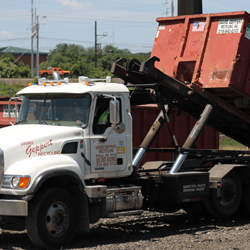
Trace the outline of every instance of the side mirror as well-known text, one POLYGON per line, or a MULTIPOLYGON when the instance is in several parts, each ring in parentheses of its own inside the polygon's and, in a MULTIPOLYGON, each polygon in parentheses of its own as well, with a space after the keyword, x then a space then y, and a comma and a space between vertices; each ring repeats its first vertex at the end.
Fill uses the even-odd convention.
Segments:
POLYGON ((12 102, 14 99, 15 103, 15 108, 12 110, 14 111, 15 123, 17 122, 18 112, 17 100, 21 98, 22 97, 13 97, 9 99, 8 106, 9 122, 12 126, 15 124, 12 124, 11 120, 10 120, 13 115, 13 112, 11 116, 11 100, 12 102))
POLYGON ((119 101, 115 99, 114 99, 112 100, 111 100, 109 105, 110 107, 110 121, 112 124, 116 124, 120 122, 120 111, 119 107, 120 109, 119 101))

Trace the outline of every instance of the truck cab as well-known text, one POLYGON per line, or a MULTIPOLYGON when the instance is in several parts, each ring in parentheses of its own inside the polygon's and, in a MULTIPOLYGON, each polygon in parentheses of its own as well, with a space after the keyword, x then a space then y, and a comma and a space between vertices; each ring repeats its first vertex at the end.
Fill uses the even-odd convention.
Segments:
POLYGON ((23 102, 17 124, 18 128, 29 129, 31 136, 25 141, 33 141, 32 145, 24 152, 29 159, 36 157, 57 155, 56 158, 62 155, 67 155, 76 162, 75 165, 81 173, 83 179, 111 178, 131 174, 129 167, 132 157, 131 145, 132 139, 132 119, 128 119, 130 110, 129 101, 128 97, 129 93, 126 87, 122 85, 110 83, 92 82, 87 78, 80 78, 79 83, 74 84, 61 82, 52 84, 44 82, 40 83, 45 85, 33 85, 17 93, 23 96, 23 102), (116 121, 110 121, 110 114, 105 124, 101 124, 97 119, 99 109, 103 107, 103 102, 107 102, 107 107, 114 112, 113 107, 117 108, 119 113, 116 121), (48 141, 52 142, 51 147, 40 147, 39 150, 32 151, 35 146, 48 141), (43 139, 39 136, 38 141, 32 136, 40 130, 45 132, 40 134, 45 138, 43 139), (121 131, 120 127, 124 127, 121 131))
MULTIPOLYGON (((69 241, 75 231, 88 231, 88 224, 96 221, 108 211, 105 207, 110 206, 109 212, 115 212, 113 197, 106 201, 108 189, 107 185, 101 185, 103 181, 125 177, 132 174, 132 118, 130 114, 129 91, 125 85, 112 83, 94 82, 86 77, 79 77, 79 83, 68 83, 68 79, 48 81, 44 78, 39 79, 38 84, 31 84, 19 92, 15 101, 22 99, 22 105, 15 124, 0 131, 1 137, 0 147, 1 165, 1 179, 0 198, 2 228, 9 228, 10 221, 15 221, 15 230, 17 225, 16 221, 18 217, 21 221, 20 228, 27 229, 29 237, 35 245, 45 247, 55 247, 69 241), (40 234, 38 220, 44 214, 51 220, 44 225, 46 230, 40 234), (100 122, 102 118, 98 117, 101 109, 105 107, 106 102, 107 118, 100 122), (75 221, 81 221, 77 227, 75 221), (34 236, 34 226, 37 230, 34 236), (47 204, 48 199, 52 201, 47 204), (38 211, 38 207, 43 211, 38 211), (44 211, 41 207, 46 207, 44 211)), ((112 193, 116 192, 116 187, 112 185, 112 193)), ((128 187, 129 193, 134 188, 128 187)))

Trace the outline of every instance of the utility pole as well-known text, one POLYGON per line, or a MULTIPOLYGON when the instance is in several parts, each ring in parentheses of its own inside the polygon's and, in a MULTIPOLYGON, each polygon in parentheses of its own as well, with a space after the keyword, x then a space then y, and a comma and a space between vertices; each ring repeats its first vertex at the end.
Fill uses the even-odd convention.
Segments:
MULTIPOLYGON (((166 8, 166 12, 161 14, 168 15, 168 9, 171 9, 171 16, 174 16, 174 0, 171 0, 171 8, 166 8)), ((164 5, 168 5, 170 3, 166 0, 166 2, 162 4, 164 5)))
POLYGON ((37 16, 37 20, 36 29, 37 33, 36 31, 37 39, 37 45, 36 60, 36 77, 39 78, 39 16, 37 16))
POLYGON ((97 45, 98 47, 97 40, 98 40, 97 37, 100 36, 102 37, 98 39, 100 39, 108 35, 106 34, 108 33, 103 33, 103 35, 97 35, 97 21, 95 21, 95 67, 97 67, 97 45))
POLYGON ((33 49, 33 36, 34 38, 33 33, 33 0, 31 0, 31 76, 33 79, 34 75, 33 68, 34 64, 34 60, 33 49))
POLYGON ((172 0, 171 3, 171 15, 173 18, 174 14, 174 0, 172 0))
POLYGON ((113 28, 113 47, 114 45, 114 26, 113 28))
POLYGON ((97 67, 97 21, 95 21, 95 67, 97 67))

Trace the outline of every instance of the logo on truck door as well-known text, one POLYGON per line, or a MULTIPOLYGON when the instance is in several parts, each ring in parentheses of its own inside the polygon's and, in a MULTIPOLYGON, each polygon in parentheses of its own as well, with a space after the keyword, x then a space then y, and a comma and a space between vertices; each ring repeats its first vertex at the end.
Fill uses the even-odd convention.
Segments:
POLYGON ((98 168, 102 168, 110 166, 117 165, 117 154, 115 150, 116 149, 116 145, 101 145, 95 147, 97 153, 96 156, 96 167, 98 168))

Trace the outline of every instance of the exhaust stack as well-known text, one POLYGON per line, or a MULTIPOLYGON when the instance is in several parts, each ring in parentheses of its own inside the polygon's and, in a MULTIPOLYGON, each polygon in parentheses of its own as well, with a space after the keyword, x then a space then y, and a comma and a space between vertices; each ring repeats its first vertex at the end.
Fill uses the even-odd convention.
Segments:
POLYGON ((55 72, 54 70, 53 75, 54 80, 60 80, 60 75, 56 70, 55 72))
POLYGON ((201 14, 203 13, 202 6, 202 0, 178 0, 178 16, 183 15, 201 14))

